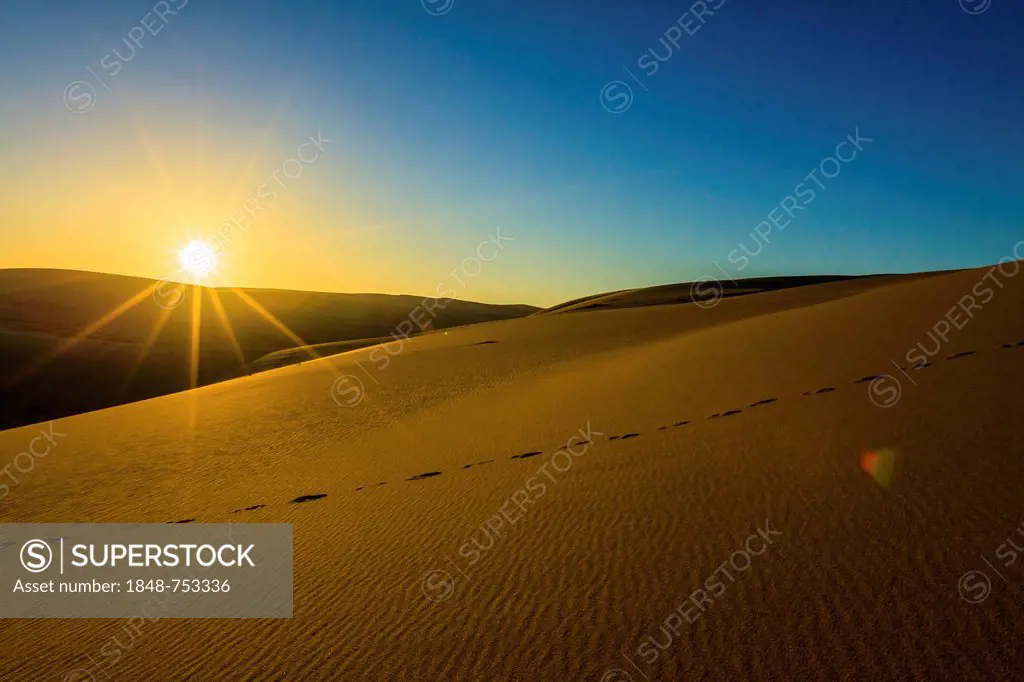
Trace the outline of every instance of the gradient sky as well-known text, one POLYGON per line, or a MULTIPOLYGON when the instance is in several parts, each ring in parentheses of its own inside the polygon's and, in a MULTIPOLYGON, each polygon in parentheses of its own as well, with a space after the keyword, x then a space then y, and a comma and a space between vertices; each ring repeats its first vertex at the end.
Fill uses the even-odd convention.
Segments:
POLYGON ((347 2, 166 0, 178 13, 161 21, 151 10, 159 3, 7 0, 0 21, 0 267, 62 267, 161 278, 176 274, 176 251, 191 239, 208 239, 317 131, 334 140, 297 178, 275 185, 278 197, 223 248, 214 284, 341 291, 430 294, 497 228, 515 240, 459 290, 462 299, 547 305, 591 293, 715 276, 718 263, 732 275, 896 272, 976 266, 996 262, 1024 237, 1022 213, 1024 6, 1014 0, 861 0, 857 2, 707 0, 717 10, 675 46, 659 41, 690 8, 690 2, 566 0, 354 0, 347 2), (794 219, 740 272, 727 258, 741 243, 756 252, 750 233, 855 128, 872 140, 794 219), (601 95, 606 83, 619 80, 635 94, 627 111, 613 115, 603 106, 623 104, 621 84, 601 95), (637 63, 651 49, 665 60, 650 77, 637 63), (153 29, 134 47, 128 37, 144 20, 153 29), (96 94, 85 114, 68 110, 85 105, 89 86, 96 94))

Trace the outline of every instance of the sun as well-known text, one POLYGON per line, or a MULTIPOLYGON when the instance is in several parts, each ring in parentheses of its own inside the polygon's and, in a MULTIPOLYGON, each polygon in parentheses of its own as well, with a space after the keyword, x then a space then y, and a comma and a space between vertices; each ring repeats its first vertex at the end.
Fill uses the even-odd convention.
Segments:
POLYGON ((196 280, 206 279, 216 268, 216 255, 214 251, 207 243, 199 241, 193 241, 180 250, 178 258, 182 271, 196 280))

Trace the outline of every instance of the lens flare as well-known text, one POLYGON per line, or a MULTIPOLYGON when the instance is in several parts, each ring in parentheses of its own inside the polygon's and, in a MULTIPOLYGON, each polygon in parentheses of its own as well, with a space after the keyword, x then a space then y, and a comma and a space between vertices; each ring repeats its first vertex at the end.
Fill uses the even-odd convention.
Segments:
POLYGON ((896 456, 895 452, 888 448, 882 448, 877 450, 863 453, 861 457, 860 464, 861 468, 875 480, 876 482, 884 487, 888 487, 891 483, 896 456))

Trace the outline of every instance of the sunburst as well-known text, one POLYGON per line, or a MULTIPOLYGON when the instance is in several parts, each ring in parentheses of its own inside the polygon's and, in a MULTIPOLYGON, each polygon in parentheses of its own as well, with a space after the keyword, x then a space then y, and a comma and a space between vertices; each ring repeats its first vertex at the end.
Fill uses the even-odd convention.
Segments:
MULTIPOLYGON (((242 372, 246 371, 245 356, 217 289, 209 288, 196 284, 189 286, 182 284, 181 302, 188 300, 187 291, 191 290, 191 304, 189 308, 188 389, 199 386, 200 370, 203 295, 208 293, 214 311, 237 358, 242 372)), ((69 351, 151 297, 156 298, 159 288, 165 282, 155 282, 137 293, 70 337, 57 344, 49 351, 27 365, 8 382, 9 388, 22 383, 46 365, 69 351)), ((208 278, 217 268, 217 255, 209 245, 200 241, 192 241, 179 251, 179 263, 182 273, 197 280, 208 278)), ((322 359, 320 355, 303 339, 244 290, 232 288, 232 292, 262 320, 302 349, 312 359, 322 359)), ((162 309, 154 321, 152 328, 128 370, 122 390, 127 390, 177 307, 160 305, 162 309)), ((338 370, 330 363, 324 363, 324 368, 336 376, 338 370)))

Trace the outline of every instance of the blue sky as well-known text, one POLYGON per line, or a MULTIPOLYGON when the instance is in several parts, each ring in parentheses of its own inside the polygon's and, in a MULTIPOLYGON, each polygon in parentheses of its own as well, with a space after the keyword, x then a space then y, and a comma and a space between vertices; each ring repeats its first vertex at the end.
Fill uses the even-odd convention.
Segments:
MULTIPOLYGON (((498 225, 517 240, 466 294, 466 298, 545 304, 600 291, 686 280, 716 272, 715 261, 735 275, 909 271, 976 266, 999 261, 1024 236, 1019 203, 1024 135, 1021 125, 1024 7, 1008 0, 827 3, 792 0, 767 5, 737 0, 698 2, 704 22, 694 21, 691 3, 500 1, 208 2, 189 0, 112 78, 99 61, 114 48, 126 55, 124 37, 154 6, 154 2, 44 3, 7 2, 0 37, 4 121, 0 179, 17 177, 46 143, 55 176, 76 148, 117 148, 111 137, 133 124, 158 141, 166 135, 169 172, 182 172, 195 149, 176 141, 201 128, 205 153, 242 159, 273 121, 267 158, 319 128, 338 139, 337 147, 295 197, 295 216, 323 254, 372 264, 376 270, 347 278, 299 249, 292 253, 269 236, 253 238, 252 251, 296 260, 280 268, 238 267, 238 285, 425 293, 498 225), (726 259, 742 242, 753 248, 751 233, 855 129, 870 140, 792 221, 739 273, 726 259), (68 82, 94 79, 87 67, 104 79, 88 117, 72 115, 60 103, 68 82), (601 89, 617 79, 632 88, 631 105, 621 113, 608 113, 601 89), (637 63, 651 48, 665 59, 649 77, 637 63)), ((70 247, 49 262, 43 248, 9 256, 0 266, 105 268, 70 247)), ((39 239, 48 238, 48 213, 36 207, 23 211, 39 239)), ((140 258, 135 268, 118 261, 107 269, 159 278, 151 259, 140 258)), ((128 151, 114 169, 98 163, 95 172, 132 173, 128 151)), ((12 244, 26 226, 5 223, 0 238, 12 244)))

